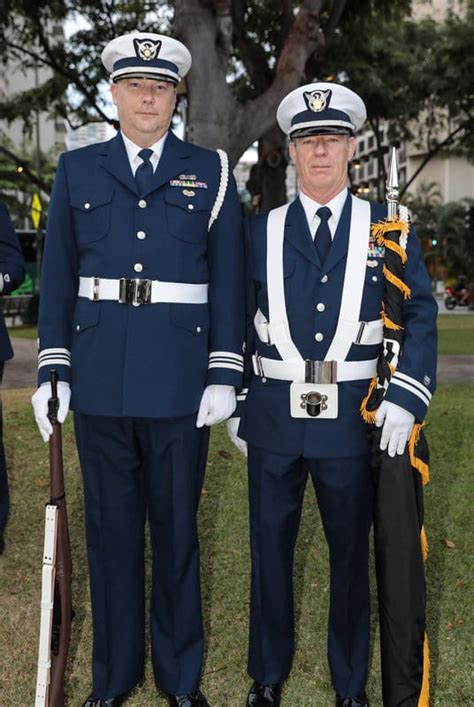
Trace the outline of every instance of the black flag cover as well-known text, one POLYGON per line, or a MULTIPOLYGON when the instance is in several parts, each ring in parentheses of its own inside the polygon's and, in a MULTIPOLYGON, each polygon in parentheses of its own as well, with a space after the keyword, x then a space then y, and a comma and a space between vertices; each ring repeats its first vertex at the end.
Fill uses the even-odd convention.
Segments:
POLYGON ((427 444, 421 424, 415 424, 405 454, 392 457, 379 449, 382 428, 375 428, 375 413, 382 400, 391 377, 396 369, 403 346, 403 327, 402 310, 403 300, 411 295, 404 281, 404 267, 407 259, 406 244, 408 236, 408 219, 397 217, 372 225, 372 235, 378 245, 385 247, 385 263, 384 268, 385 288, 382 315, 384 323, 384 348, 377 365, 377 375, 371 382, 368 393, 361 406, 362 415, 369 426, 375 489, 374 502, 374 541, 378 595, 381 653, 383 703, 385 707, 429 707, 429 651, 425 623, 425 605, 426 597, 424 563, 427 553, 427 543, 423 523, 423 487, 429 480, 429 457, 427 444))

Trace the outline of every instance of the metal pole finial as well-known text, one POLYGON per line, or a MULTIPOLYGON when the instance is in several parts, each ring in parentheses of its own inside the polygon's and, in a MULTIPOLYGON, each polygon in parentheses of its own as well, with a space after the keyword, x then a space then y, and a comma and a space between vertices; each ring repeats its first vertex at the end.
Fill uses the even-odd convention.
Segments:
POLYGON ((392 152, 389 173, 386 185, 386 199, 388 208, 387 221, 393 221, 397 220, 398 216, 399 193, 398 170, 396 148, 392 147, 392 152))

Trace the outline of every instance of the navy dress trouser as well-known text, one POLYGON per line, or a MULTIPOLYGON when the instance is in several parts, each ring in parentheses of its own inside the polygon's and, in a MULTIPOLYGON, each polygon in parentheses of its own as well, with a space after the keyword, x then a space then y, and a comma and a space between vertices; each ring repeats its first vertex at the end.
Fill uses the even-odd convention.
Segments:
POLYGON ((328 659, 334 690, 345 698, 363 693, 367 676, 370 626, 370 599, 368 573, 368 539, 371 523, 371 482, 369 458, 365 456, 335 459, 309 459, 277 454, 249 445, 249 491, 252 568, 248 672, 253 679, 266 684, 284 680, 290 671, 294 647, 293 560, 307 478, 310 472, 330 553, 330 600, 328 638, 328 659))
POLYGON ((203 480, 208 441, 208 428, 198 430, 195 426, 196 416, 166 419, 97 417, 76 413, 74 417, 77 442, 84 484, 86 531, 94 634, 93 647, 93 690, 96 697, 106 699, 119 695, 135 686, 143 675, 145 656, 144 526, 148 515, 153 558, 151 606, 150 610, 152 657, 156 683, 162 690, 176 695, 196 691, 200 680, 203 646, 199 566, 199 551, 196 516, 203 480))

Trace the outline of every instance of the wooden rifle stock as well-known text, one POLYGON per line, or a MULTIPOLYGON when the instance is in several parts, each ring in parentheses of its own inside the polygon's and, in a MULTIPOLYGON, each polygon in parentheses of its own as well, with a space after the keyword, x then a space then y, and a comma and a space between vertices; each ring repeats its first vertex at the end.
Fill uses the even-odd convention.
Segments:
POLYGON ((49 443, 50 475, 50 500, 46 506, 45 535, 42 581, 40 634, 36 698, 35 707, 63 707, 65 702, 64 693, 64 678, 71 634, 71 624, 73 615, 71 589, 72 565, 64 482, 61 427, 57 419, 59 403, 57 396, 57 372, 52 370, 51 375, 52 398, 48 401, 48 414, 53 430, 49 443))

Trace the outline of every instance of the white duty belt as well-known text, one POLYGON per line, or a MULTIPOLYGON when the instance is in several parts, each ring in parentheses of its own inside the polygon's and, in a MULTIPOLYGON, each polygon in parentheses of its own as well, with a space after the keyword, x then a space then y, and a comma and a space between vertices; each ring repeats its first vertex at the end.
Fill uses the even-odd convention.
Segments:
POLYGON ((358 361, 316 361, 312 360, 282 361, 263 357, 255 354, 252 358, 254 373, 260 377, 299 383, 306 383, 329 384, 349 381, 369 379, 376 374, 377 359, 358 361))
POLYGON ((179 283, 137 278, 125 278, 115 279, 80 276, 79 281, 79 287, 78 296, 86 298, 92 301, 101 301, 105 300, 138 306, 142 304, 169 303, 204 304, 208 302, 208 284, 179 283))

